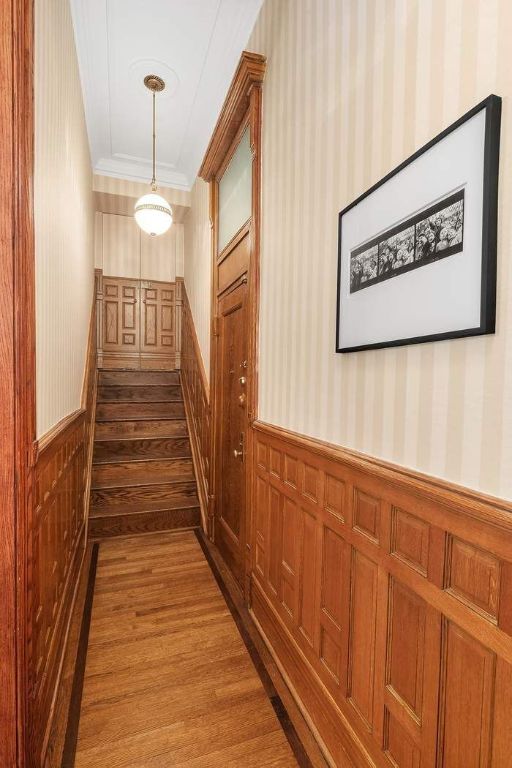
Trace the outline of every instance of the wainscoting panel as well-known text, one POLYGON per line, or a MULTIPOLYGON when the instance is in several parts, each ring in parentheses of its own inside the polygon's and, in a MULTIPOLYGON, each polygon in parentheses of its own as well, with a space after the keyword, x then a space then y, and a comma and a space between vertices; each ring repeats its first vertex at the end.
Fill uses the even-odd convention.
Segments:
POLYGON ((512 505, 275 428, 255 423, 254 506, 252 538, 252 614, 337 765, 349 755, 355 765, 406 768, 504 768, 511 763, 512 728, 504 713, 512 707, 512 505))
POLYGON ((35 499, 31 543, 31 623, 28 667, 29 672, 31 737, 33 751, 43 766, 52 727, 52 719, 59 691, 60 672, 67 641, 67 634, 86 544, 86 520, 90 483, 90 469, 92 458, 94 415, 96 391, 96 321, 94 307, 90 327, 88 352, 82 396, 82 407, 62 421, 35 445, 35 499))
POLYGON ((188 299, 184 283, 180 282, 183 298, 181 356, 181 379, 184 399, 186 410, 201 508, 203 526, 205 531, 209 530, 208 525, 210 486, 210 474, 211 428, 209 394, 209 388, 188 299))

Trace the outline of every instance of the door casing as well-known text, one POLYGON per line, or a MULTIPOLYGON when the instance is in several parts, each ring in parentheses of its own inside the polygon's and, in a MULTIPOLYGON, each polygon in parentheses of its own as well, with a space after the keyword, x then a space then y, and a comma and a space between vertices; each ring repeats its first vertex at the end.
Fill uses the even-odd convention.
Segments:
MULTIPOLYGON (((247 281, 247 320, 249 331, 247 365, 247 409, 248 425, 245 449, 245 487, 246 503, 244 542, 246 541, 242 583, 246 599, 250 601, 250 566, 251 554, 248 544, 250 538, 246 533, 251 529, 253 436, 251 426, 257 416, 258 389, 257 372, 258 321, 259 303, 260 208, 261 179, 261 135, 262 89, 266 63, 265 57, 258 54, 243 52, 198 175, 210 184, 210 220, 212 228, 211 365, 210 370, 212 423, 211 437, 210 487, 212 491, 209 501, 208 514, 208 535, 215 541, 216 506, 222 479, 219 475, 217 450, 220 421, 222 417, 221 396, 219 389, 219 339, 218 332, 220 272, 223 254, 233 247, 235 240, 247 234, 249 241, 249 252, 245 277, 247 281), (218 218, 219 204, 218 183, 247 125, 250 131, 250 143, 252 155, 252 213, 246 233, 242 227, 222 253, 218 255, 218 218)), ((245 276, 237 275, 233 281, 232 285, 245 276)), ((229 286, 222 286, 225 291, 229 286)))
POLYGON ((35 439, 35 258, 33 194, 34 154, 34 101, 33 96, 34 24, 32 0, 12 0, 0 4, 0 70, 2 86, 0 90, 0 124, 2 139, 0 143, 0 290, 2 297, 0 304, 0 495, 2 509, 0 524, 0 765, 21 768, 35 764, 30 754, 27 652, 29 633, 29 600, 30 564, 29 539, 32 517, 32 449, 35 439))

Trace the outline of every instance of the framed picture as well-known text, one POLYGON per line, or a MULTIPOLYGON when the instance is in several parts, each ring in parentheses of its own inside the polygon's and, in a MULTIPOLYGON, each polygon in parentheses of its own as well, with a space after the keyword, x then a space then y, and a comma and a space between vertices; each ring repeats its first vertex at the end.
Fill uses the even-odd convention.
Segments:
POLYGON ((339 215, 336 352, 350 352, 492 333, 495 329, 498 186, 501 98, 491 95, 431 141, 342 211, 339 215))

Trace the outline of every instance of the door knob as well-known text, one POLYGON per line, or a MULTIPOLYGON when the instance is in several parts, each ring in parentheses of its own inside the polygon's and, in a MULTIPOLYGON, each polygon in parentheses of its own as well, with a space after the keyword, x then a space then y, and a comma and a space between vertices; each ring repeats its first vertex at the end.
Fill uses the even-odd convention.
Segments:
POLYGON ((247 380, 245 376, 243 376, 239 378, 239 383, 240 381, 241 386, 245 386, 247 382, 247 380))
POLYGON ((243 407, 245 404, 246 400, 246 396, 243 392, 238 398, 238 403, 240 407, 243 407))
POLYGON ((233 451, 235 459, 242 458, 244 454, 243 449, 237 450, 239 449, 234 449, 234 451, 233 451))

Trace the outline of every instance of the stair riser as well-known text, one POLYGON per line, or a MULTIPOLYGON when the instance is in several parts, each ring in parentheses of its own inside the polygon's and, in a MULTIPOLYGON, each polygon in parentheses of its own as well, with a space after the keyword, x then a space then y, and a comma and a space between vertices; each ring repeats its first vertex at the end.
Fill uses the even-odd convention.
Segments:
POLYGON ((98 386, 97 402, 122 402, 127 401, 131 402, 178 401, 182 401, 182 392, 180 386, 110 386, 98 386))
POLYGON ((192 459, 169 459, 116 463, 94 466, 92 474, 92 489, 116 486, 127 486, 136 483, 152 484, 162 482, 171 482, 175 480, 194 480, 194 475, 192 459))
POLYGON ((185 438, 157 438, 153 439, 108 440, 95 443, 93 461, 98 462, 135 459, 185 457, 191 455, 190 441, 185 438))
POLYGON ((187 528, 197 528, 200 524, 200 510, 198 506, 189 509, 163 510, 163 511, 104 517, 89 519, 89 536, 93 539, 100 539, 118 536, 134 535, 152 532, 172 530, 187 528))
POLYGON ((178 371, 167 372, 163 371, 115 371, 100 371, 98 382, 100 386, 105 385, 180 385, 180 376, 178 371))
POLYGON ((103 516, 107 514, 116 514, 115 507, 119 508, 117 514, 122 510, 122 505, 129 504, 161 501, 163 507, 173 509, 198 504, 195 482, 184 482, 180 483, 166 484, 153 486, 147 485, 125 488, 120 488, 99 489, 91 491, 91 517, 103 516))
POLYGON ((175 417, 183 419, 185 416, 184 406, 182 402, 177 403, 98 403, 96 410, 96 421, 114 420, 157 419, 175 417))
POLYGON ((129 438, 142 438, 149 437, 153 438, 164 437, 188 437, 188 433, 186 421, 184 420, 170 420, 166 421, 150 420, 126 420, 97 423, 95 429, 95 439, 112 438, 120 437, 129 438))

